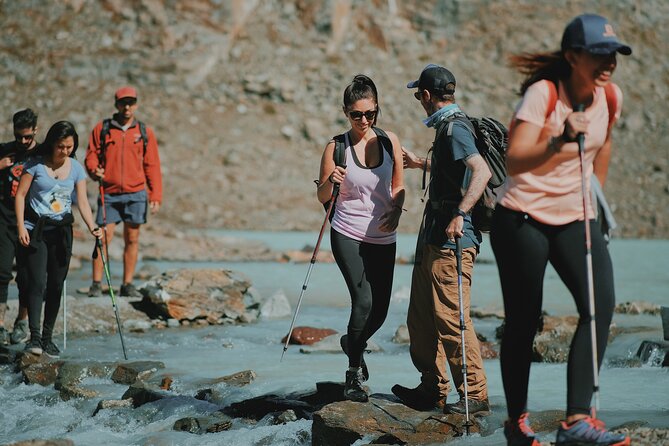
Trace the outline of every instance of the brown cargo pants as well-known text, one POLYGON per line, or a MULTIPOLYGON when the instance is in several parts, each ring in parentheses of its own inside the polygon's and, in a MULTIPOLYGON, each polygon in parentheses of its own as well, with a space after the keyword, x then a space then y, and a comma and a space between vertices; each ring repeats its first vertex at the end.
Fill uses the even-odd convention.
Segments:
MULTIPOLYGON (((452 379, 460 396, 464 396, 464 386, 462 372, 462 357, 456 258, 454 250, 441 248, 426 243, 421 262, 414 265, 407 322, 410 339, 410 352, 413 363, 421 374, 421 387, 430 394, 445 397, 450 391, 450 383, 446 367, 448 363, 452 379)), ((478 400, 487 400, 487 385, 479 345, 470 316, 470 292, 473 266, 477 249, 473 247, 462 250, 462 279, 467 369, 468 398, 478 400)))

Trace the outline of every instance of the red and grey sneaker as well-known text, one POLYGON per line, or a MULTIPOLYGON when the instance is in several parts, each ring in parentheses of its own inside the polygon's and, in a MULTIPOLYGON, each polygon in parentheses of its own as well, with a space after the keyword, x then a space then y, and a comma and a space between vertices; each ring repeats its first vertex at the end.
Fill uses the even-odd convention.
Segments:
POLYGON ((556 446, 629 446, 631 441, 629 436, 611 432, 605 429, 604 423, 595 418, 588 416, 569 425, 565 421, 561 422, 557 432, 556 442, 556 446))
POLYGON ((528 418, 529 414, 524 412, 518 419, 505 421, 504 426, 504 434, 507 440, 507 446, 541 446, 539 441, 536 437, 536 435, 530 427, 528 418))

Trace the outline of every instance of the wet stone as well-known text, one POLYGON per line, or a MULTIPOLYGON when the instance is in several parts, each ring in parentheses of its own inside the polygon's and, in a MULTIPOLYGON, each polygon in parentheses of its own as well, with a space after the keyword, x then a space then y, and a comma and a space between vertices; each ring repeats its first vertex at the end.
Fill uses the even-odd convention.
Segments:
POLYGON ((132 398, 133 403, 133 407, 137 408, 147 403, 160 400, 169 396, 166 392, 158 389, 154 389, 141 382, 140 383, 136 383, 130 386, 127 391, 123 394, 122 399, 132 398))
POLYGON ((133 401, 131 397, 126 399, 116 400, 100 400, 92 416, 95 416, 99 411, 107 409, 133 408, 133 401))
POLYGON ((62 362, 42 362, 40 363, 35 363, 23 368, 22 372, 23 376, 23 382, 27 384, 39 384, 43 386, 48 386, 54 384, 57 379, 59 367, 61 366, 62 362))
POLYGON ((200 434, 220 432, 228 430, 232 425, 232 420, 224 414, 220 412, 216 412, 208 416, 202 417, 188 417, 177 420, 173 426, 173 430, 195 434, 200 434))
POLYGON ((139 380, 143 380, 147 378, 158 370, 165 368, 164 363, 157 361, 138 361, 136 362, 126 363, 118 365, 111 376, 112 381, 119 384, 132 384, 139 380))

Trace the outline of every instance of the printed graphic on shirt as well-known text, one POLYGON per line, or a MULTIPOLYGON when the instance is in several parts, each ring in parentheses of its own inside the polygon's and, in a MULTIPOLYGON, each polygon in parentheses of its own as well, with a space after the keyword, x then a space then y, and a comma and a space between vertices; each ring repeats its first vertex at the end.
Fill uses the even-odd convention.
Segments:
POLYGON ((55 185, 52 189, 42 194, 41 198, 38 202, 34 202, 35 210, 37 214, 47 216, 60 214, 71 209, 71 189, 61 185, 55 185))

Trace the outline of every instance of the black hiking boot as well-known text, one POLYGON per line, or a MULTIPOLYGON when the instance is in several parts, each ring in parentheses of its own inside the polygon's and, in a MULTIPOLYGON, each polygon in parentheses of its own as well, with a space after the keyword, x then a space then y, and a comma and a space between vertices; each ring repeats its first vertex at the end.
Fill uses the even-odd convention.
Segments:
POLYGON ((46 355, 51 358, 56 359, 60 357, 60 351, 53 341, 49 340, 49 341, 42 340, 42 349, 45 355, 46 355))
POLYGON ((422 411, 431 411, 435 409, 443 409, 447 398, 432 394, 424 390, 420 385, 415 388, 409 388, 396 384, 390 390, 407 406, 415 410, 422 411))
MULTIPOLYGON (((490 408, 489 403, 487 399, 483 400, 477 400, 467 398, 468 404, 469 414, 472 415, 476 414, 481 415, 490 415, 490 408)), ((443 410, 445 414, 457 414, 466 415, 465 401, 462 397, 458 402, 451 404, 446 404, 443 410)))
POLYGON ((101 282, 93 281, 89 289, 88 293, 88 297, 102 297, 102 291, 101 282))
POLYGON ((41 340, 36 338, 31 337, 31 339, 27 342, 25 346, 24 351, 38 356, 42 355, 43 351, 41 344, 41 340))
MULTIPOLYGON (((363 382, 364 382, 368 381, 369 377, 369 372, 365 361, 362 357, 360 365, 363 379, 362 377, 363 382)), ((346 335, 341 336, 340 341, 340 345, 345 354, 348 356, 348 346, 347 339, 348 335, 344 334, 346 335)))
POLYGON ((541 446, 539 441, 536 436, 536 435, 529 425, 528 413, 524 413, 516 420, 507 420, 504 424, 504 434, 507 440, 507 446, 541 446))
POLYGON ((143 297, 141 293, 135 288, 134 284, 130 283, 126 283, 121 285, 120 290, 120 296, 135 298, 139 298, 143 297))
POLYGON ((345 384, 344 395, 345 399, 352 401, 359 402, 368 402, 368 396, 362 385, 362 378, 363 380, 361 369, 356 370, 358 371, 346 371, 346 380, 345 384))

